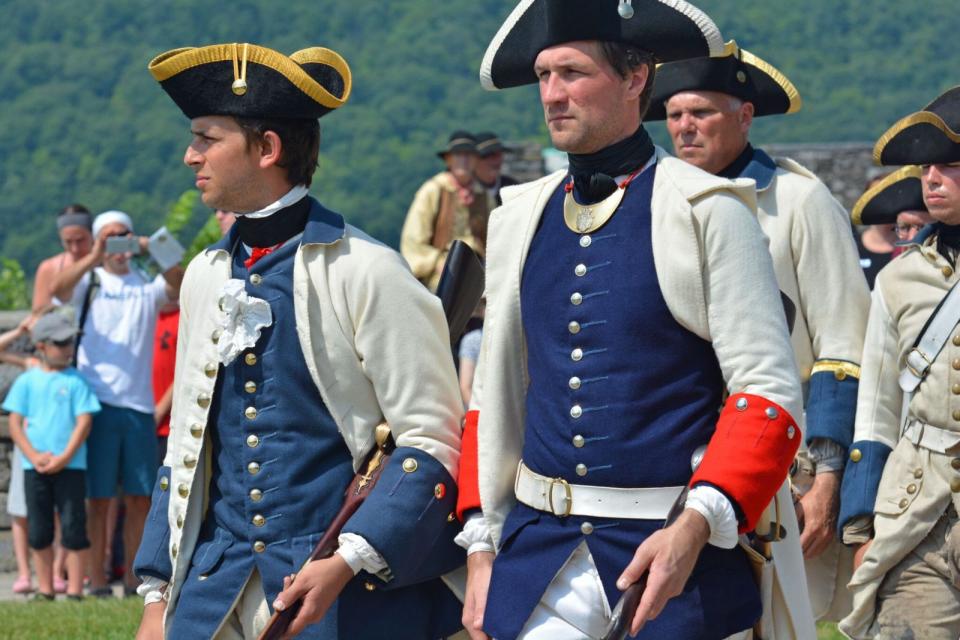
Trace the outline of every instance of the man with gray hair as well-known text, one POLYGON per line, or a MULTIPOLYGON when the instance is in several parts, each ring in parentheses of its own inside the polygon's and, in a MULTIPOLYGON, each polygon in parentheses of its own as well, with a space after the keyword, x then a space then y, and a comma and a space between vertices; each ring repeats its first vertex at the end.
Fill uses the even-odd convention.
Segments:
POLYGON ((133 238, 133 222, 128 214, 118 211, 108 211, 97 216, 93 223, 94 245, 90 253, 63 270, 54 278, 53 289, 58 300, 72 302, 78 312, 80 336, 77 348, 77 369, 93 389, 102 406, 93 423, 88 441, 87 491, 89 500, 89 527, 91 547, 91 596, 109 596, 104 567, 107 514, 110 499, 117 495, 118 478, 122 484, 126 513, 124 524, 125 591, 134 592, 137 584, 131 568, 149 508, 156 468, 156 446, 152 384, 152 343, 157 316, 164 303, 178 298, 183 271, 175 250, 169 255, 160 247, 177 245, 163 229, 151 238, 133 238), (132 255, 146 249, 163 270, 162 274, 151 280, 129 263, 132 255), (109 238, 130 238, 130 251, 108 252, 109 238))

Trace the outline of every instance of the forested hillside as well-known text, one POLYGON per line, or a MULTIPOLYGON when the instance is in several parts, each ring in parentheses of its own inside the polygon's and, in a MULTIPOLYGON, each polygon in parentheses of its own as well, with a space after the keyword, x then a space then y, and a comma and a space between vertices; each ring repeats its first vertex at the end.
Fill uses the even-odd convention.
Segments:
MULTIPOLYGON (((321 164, 314 192, 356 224, 394 245, 408 204, 418 184, 440 166, 433 154, 453 128, 494 129, 506 138, 547 141, 534 88, 487 94, 477 83, 478 65, 487 43, 514 3, 510 0, 240 0, 200 3, 187 0, 45 0, 41 2, 3 0, 0 32, 0 257, 19 259, 29 274, 41 257, 57 250, 53 214, 66 203, 78 201, 97 211, 118 207, 131 213, 144 230, 154 227, 193 179, 181 161, 188 134, 187 122, 145 70, 150 57, 170 48, 232 41, 261 43, 287 53, 311 45, 324 45, 343 53, 353 68, 355 90, 348 106, 324 119, 321 164)), ((925 104, 940 91, 960 82, 955 44, 960 25, 955 0, 906 3, 889 0, 699 0, 725 34, 782 69, 797 85, 806 102, 800 114, 757 123, 756 141, 805 142, 872 140, 894 119, 925 104)), ((186 237, 202 223, 207 212, 198 210, 186 237)))

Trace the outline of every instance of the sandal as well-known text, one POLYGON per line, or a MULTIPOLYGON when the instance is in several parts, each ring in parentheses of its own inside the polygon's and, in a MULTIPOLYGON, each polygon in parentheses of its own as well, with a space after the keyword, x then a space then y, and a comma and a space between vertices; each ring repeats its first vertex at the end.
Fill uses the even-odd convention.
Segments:
POLYGON ((34 589, 31 583, 31 579, 29 575, 24 576, 19 576, 14 582, 12 588, 13 593, 18 594, 27 594, 32 593, 34 589))
POLYGON ((54 593, 58 594, 62 594, 66 593, 68 585, 66 581, 60 577, 55 577, 53 580, 54 589, 54 593))

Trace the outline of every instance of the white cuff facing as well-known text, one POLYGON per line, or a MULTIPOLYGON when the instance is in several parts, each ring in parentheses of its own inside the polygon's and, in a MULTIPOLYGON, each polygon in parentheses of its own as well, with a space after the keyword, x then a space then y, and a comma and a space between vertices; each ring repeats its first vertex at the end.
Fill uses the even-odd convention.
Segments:
POLYGON ((137 588, 137 594, 144 598, 144 606, 166 600, 165 590, 167 585, 167 582, 155 577, 147 576, 137 588))
POLYGON ((687 496, 685 507, 695 510, 707 520, 711 533, 708 543, 721 549, 733 549, 738 543, 738 524, 735 512, 729 499, 722 493, 713 487, 704 485, 700 485, 692 489, 687 496))
POLYGON ((362 569, 373 575, 377 575, 385 579, 389 579, 390 575, 387 563, 381 555, 360 535, 349 533, 343 533, 338 538, 339 547, 337 552, 351 568, 356 576, 362 569))
POLYGON ((463 548, 467 550, 467 555, 482 551, 491 553, 495 551, 491 531, 481 511, 472 514, 466 519, 463 529, 455 538, 455 543, 463 548))

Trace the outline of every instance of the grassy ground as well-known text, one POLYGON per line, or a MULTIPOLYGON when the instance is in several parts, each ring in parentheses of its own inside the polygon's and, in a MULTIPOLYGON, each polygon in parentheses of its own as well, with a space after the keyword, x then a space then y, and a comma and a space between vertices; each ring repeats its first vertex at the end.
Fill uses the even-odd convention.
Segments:
MULTIPOLYGON (((90 599, 78 603, 59 600, 52 603, 29 602, 12 602, 0 603, 0 638, 14 640, 51 640, 55 639, 86 640, 126 640, 133 637, 136 631, 142 609, 142 601, 138 598, 98 600, 90 599)), ((819 625, 818 640, 842 640, 843 636, 836 629, 835 625, 819 625)))
POLYGON ((142 610, 142 599, 136 598, 98 600, 89 598, 82 602, 71 602, 63 600, 52 602, 0 602, 0 638, 14 640, 51 640, 55 639, 84 640, 128 640, 134 637, 142 610))

